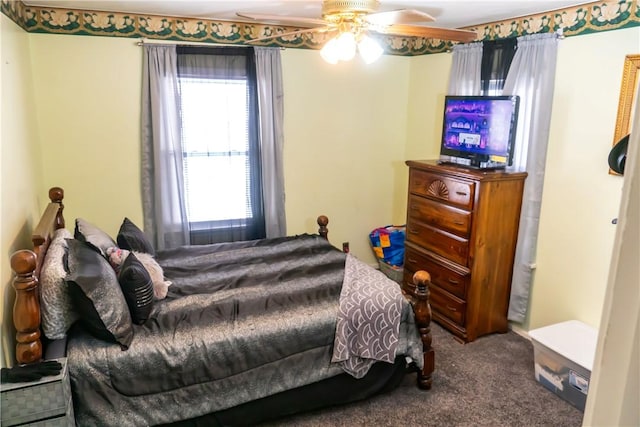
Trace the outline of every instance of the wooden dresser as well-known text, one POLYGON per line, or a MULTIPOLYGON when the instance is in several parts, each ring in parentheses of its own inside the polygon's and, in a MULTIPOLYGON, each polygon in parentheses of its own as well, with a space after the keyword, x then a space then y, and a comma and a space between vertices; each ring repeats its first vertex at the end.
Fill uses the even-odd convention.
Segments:
POLYGON ((435 161, 406 161, 410 169, 407 214, 406 247, 402 286, 406 290, 413 288, 412 275, 419 270, 425 270, 431 274, 431 305, 434 319, 464 342, 471 342, 481 335, 508 330, 507 313, 524 182, 527 174, 523 172, 484 171, 449 165, 440 165, 435 161))

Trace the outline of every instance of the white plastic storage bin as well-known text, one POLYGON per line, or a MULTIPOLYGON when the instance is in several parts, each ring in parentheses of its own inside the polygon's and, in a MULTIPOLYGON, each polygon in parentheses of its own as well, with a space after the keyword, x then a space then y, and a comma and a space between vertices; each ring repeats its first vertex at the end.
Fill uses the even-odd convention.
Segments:
POLYGON ((582 322, 572 320, 529 331, 534 346, 535 377, 538 382, 579 409, 584 411, 596 347, 598 331, 582 322))

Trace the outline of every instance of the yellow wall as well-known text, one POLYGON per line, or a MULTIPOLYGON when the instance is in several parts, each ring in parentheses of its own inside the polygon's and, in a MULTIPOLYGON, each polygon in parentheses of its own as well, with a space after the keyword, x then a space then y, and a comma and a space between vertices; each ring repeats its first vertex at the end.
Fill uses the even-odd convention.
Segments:
MULTIPOLYGON (((407 125, 407 140, 405 150, 405 159, 416 160, 437 158, 439 154, 442 128, 444 98, 447 92, 452 55, 448 53, 442 53, 416 57, 411 59, 409 102, 408 114, 406 119, 407 125)), ((406 217, 406 211, 408 176, 408 167, 403 163, 397 182, 395 193, 395 197, 402 209, 398 214, 402 217, 406 217)))
POLYGON ((143 224, 140 185, 140 109, 142 62, 142 52, 134 40, 117 38, 30 34, 35 88, 37 96, 37 111, 44 163, 44 187, 59 186, 65 190, 65 214, 68 228, 73 230, 75 217, 82 217, 115 236, 124 217, 128 216, 134 223, 143 224))
MULTIPOLYGON (((447 93, 452 57, 451 53, 442 53, 415 57, 411 59, 410 87, 409 100, 409 112, 407 118, 407 131, 406 158, 411 159, 429 159, 438 157, 440 148, 440 139, 442 135, 442 125, 444 98, 447 93)), ((404 183, 405 190, 408 183, 404 183)))
MULTIPOLYGON (((67 227, 72 228, 74 218, 81 215, 114 235, 125 215, 142 224, 139 175, 141 49, 132 40, 119 38, 26 34, 2 15, 2 284, 3 331, 9 329, 12 298, 7 257, 14 248, 28 247, 32 223, 46 202, 46 189, 54 184, 65 188, 67 227), (42 163, 41 156, 48 160, 41 175, 36 170, 42 163)), ((367 68, 357 61, 332 67, 324 64, 314 50, 285 50, 282 57, 285 95, 285 155, 286 204, 289 234, 316 232, 315 217, 322 212, 330 217, 330 238, 335 245, 348 240, 354 253, 369 262, 373 262, 366 235, 372 228, 392 222, 404 222, 406 207, 406 160, 433 157, 438 153, 443 98, 447 87, 451 55, 439 54, 411 58, 387 57, 367 68)), ((607 175, 606 157, 611 141, 624 54, 639 52, 639 28, 564 39, 560 44, 557 82, 541 223, 539 255, 531 313, 531 327, 574 317, 598 327, 614 231, 610 221, 617 213, 621 179, 607 175)), ((14 340, 3 333, 4 343, 14 340)))
POLYGON ((30 247, 31 233, 43 206, 39 194, 43 192, 42 183, 42 175, 38 167, 41 163, 37 131, 38 125, 35 115, 36 97, 34 93, 31 71, 29 36, 19 27, 5 16, 0 14, 1 55, 0 62, 2 71, 1 108, 1 193, 0 222, 1 226, 0 275, 0 310, 2 345, 0 356, 0 367, 13 364, 15 344, 12 311, 15 293, 11 285, 12 277, 9 260, 11 254, 16 250, 30 247))
POLYGON ((397 210, 394 204, 395 173, 404 160, 404 146, 406 134, 409 58, 386 56, 376 63, 366 66, 358 60, 333 66, 324 62, 315 50, 285 50, 282 55, 285 98, 285 145, 284 152, 287 225, 288 233, 317 232, 316 217, 322 213, 329 217, 330 241, 338 246, 349 240, 352 253, 369 263, 376 263, 369 245, 368 234, 373 228, 404 220, 404 216, 394 216, 397 210))

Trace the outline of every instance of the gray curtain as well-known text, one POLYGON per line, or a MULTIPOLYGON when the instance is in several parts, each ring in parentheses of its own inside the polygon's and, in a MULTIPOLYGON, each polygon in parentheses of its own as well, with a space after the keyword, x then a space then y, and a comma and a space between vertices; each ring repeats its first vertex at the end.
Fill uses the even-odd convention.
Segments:
POLYGON ((527 312, 531 285, 535 268, 537 239, 547 151, 554 87, 558 42, 557 34, 537 34, 518 37, 518 46, 504 85, 503 95, 520 95, 520 105, 516 141, 514 152, 514 168, 527 170, 528 174, 525 184, 517 245, 515 259, 508 319, 517 322, 524 322, 527 312))
POLYGON ((264 208, 266 237, 278 237, 286 235, 285 199, 284 188, 283 155, 283 92, 281 58, 279 48, 269 48, 255 47, 256 68, 259 112, 259 129, 262 165, 263 203, 264 208))
POLYGON ((143 60, 142 115, 142 133, 141 174, 143 211, 144 215, 144 228, 157 250, 189 244, 189 230, 184 200, 183 167, 179 112, 180 99, 178 93, 176 46, 163 46, 145 45, 143 60))
POLYGON ((455 45, 452 50, 452 65, 448 90, 447 95, 480 95, 481 91, 481 71, 483 47, 483 43, 477 42, 478 43, 462 44, 455 45))

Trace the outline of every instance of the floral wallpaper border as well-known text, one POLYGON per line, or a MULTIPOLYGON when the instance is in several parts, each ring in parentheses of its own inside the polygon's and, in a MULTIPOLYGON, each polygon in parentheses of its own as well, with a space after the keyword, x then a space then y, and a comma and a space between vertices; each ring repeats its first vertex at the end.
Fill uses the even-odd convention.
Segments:
MULTIPOLYGON (((244 44, 255 39, 276 34, 284 35, 264 42, 258 42, 254 45, 318 49, 324 44, 326 35, 310 33, 294 35, 286 35, 297 28, 236 22, 110 12, 26 6, 21 0, 1 0, 1 11, 28 32, 76 35, 104 36, 226 44, 244 44)), ((612 0, 593 2, 564 9, 464 28, 477 32, 479 41, 508 38, 537 33, 560 32, 567 37, 631 27, 640 26, 640 0, 612 0)), ((383 45, 387 54, 409 56, 443 52, 450 49, 455 42, 415 37, 379 36, 379 40, 383 45)))

